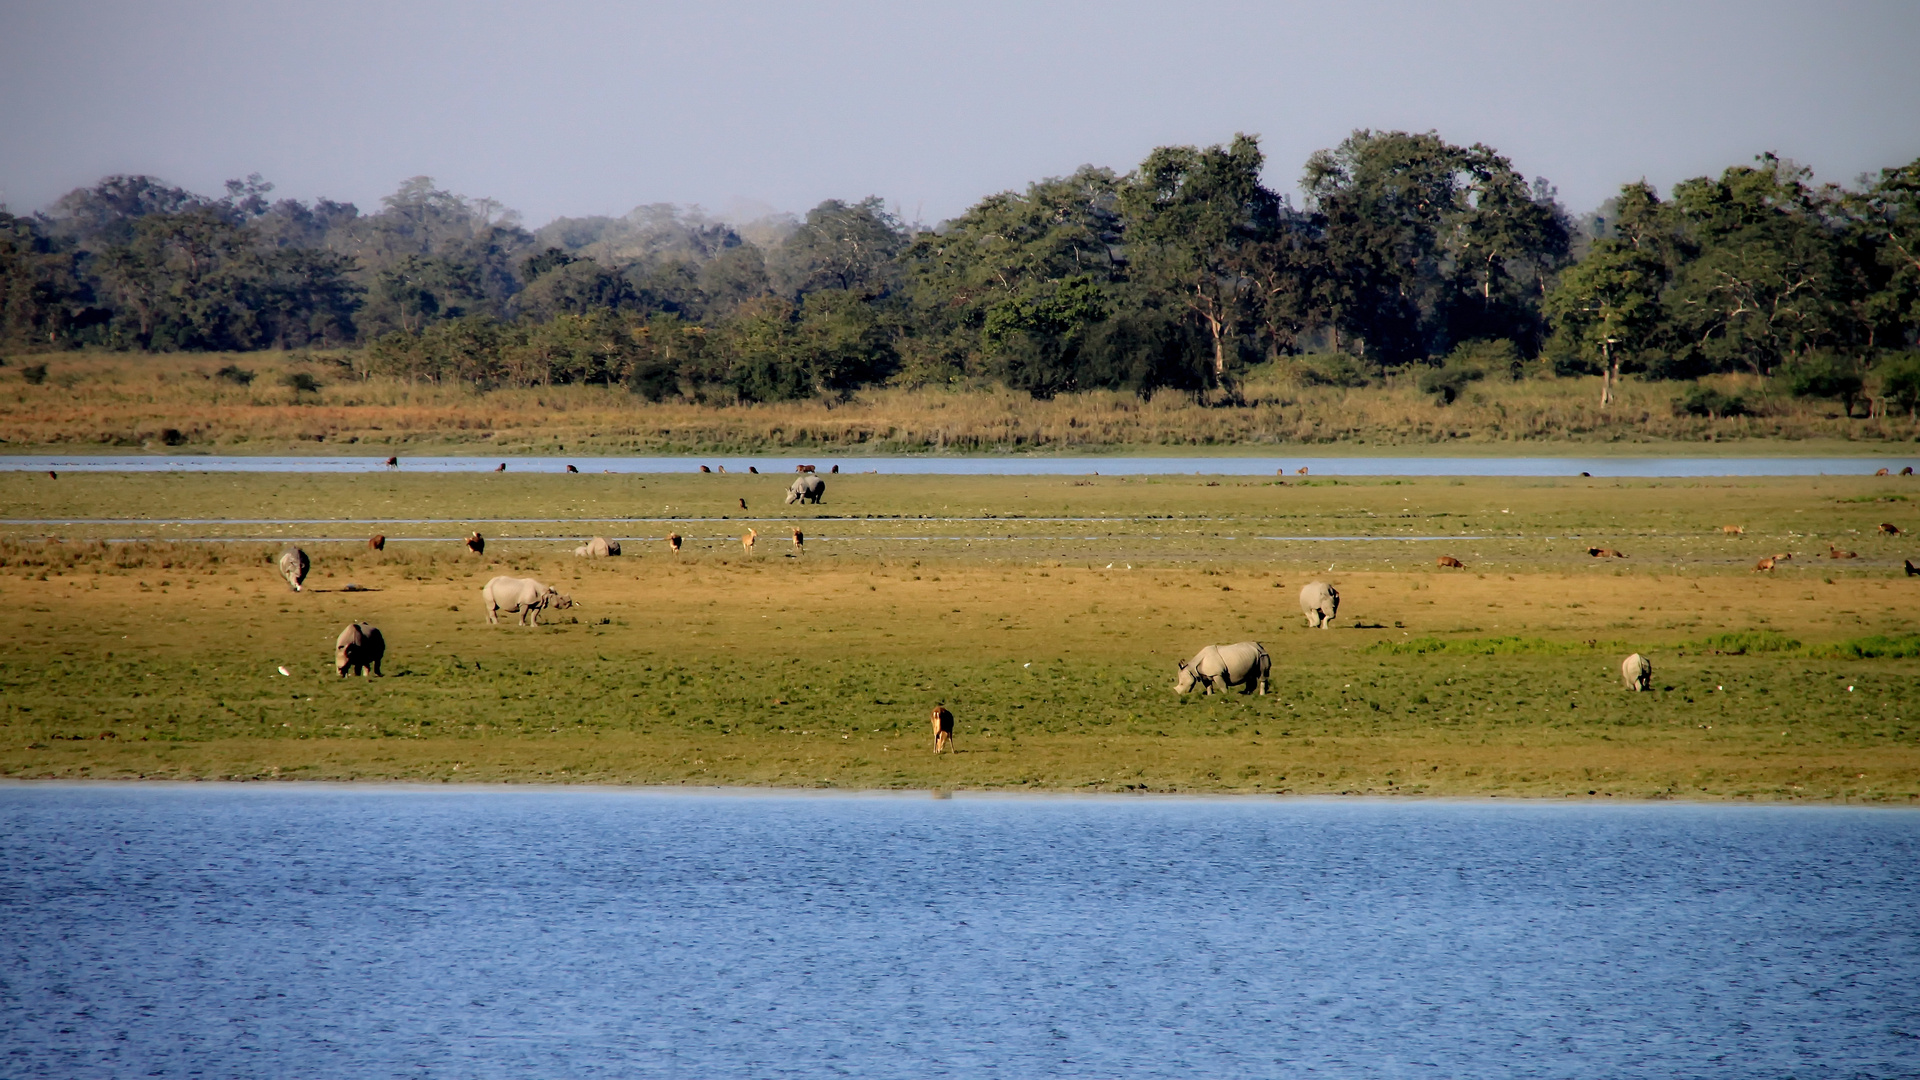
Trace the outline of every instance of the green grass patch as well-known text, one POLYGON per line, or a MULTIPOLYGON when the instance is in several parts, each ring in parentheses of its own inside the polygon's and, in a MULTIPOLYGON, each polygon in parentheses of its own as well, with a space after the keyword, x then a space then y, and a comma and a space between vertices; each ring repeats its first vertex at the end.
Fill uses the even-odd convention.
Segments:
POLYGON ((1535 637, 1507 636, 1461 639, 1444 639, 1428 635, 1399 642, 1383 641, 1368 647, 1367 652, 1379 655, 1447 655, 1470 656, 1523 655, 1563 655, 1611 650, 1623 647, 1620 642, 1564 642, 1535 637))
POLYGON ((1798 650, 1803 646, 1799 640, 1775 631, 1745 631, 1714 635, 1685 647, 1690 651, 1700 651, 1731 655, 1741 655, 1790 652, 1798 650))
POLYGON ((1920 634, 1906 634, 1894 636, 1875 635, 1853 639, 1814 650, 1814 654, 1822 657, 1844 659, 1903 659, 1920 657, 1920 634))

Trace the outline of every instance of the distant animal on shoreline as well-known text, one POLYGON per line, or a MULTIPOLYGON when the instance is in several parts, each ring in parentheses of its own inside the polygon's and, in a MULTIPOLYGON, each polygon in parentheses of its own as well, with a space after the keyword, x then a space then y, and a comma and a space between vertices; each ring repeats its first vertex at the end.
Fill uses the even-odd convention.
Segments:
POLYGON ((1437 557, 1436 562, 1437 565, 1444 568, 1464 568, 1464 563, 1456 557, 1445 555, 1437 557))
POLYGON ((791 505, 797 502, 820 503, 826 489, 825 481, 816 474, 808 473, 802 475, 791 484, 787 491, 785 500, 786 504, 791 505))
POLYGON ((368 541, 368 549, 375 551, 383 551, 385 545, 386 539, 383 534, 374 534, 368 541))
POLYGON ((50 479, 58 479, 58 475, 57 471, 53 470, 49 470, 48 475, 50 479))
POLYGON ((749 473, 752 474, 757 475, 758 473, 757 467, 749 465, 749 473))
POLYGON ((566 473, 577 474, 579 471, 575 465, 571 464, 567 464, 565 468, 566 473))
POLYGON ((1831 559, 1853 559, 1858 558, 1857 552, 1841 550, 1829 543, 1829 550, 1828 557, 1831 559))
POLYGON ((497 576, 489 581, 482 589, 487 619, 490 624, 497 624, 499 612, 518 613, 520 625, 538 625, 539 612, 552 609, 565 609, 577 606, 571 598, 534 579, 497 576))
POLYGON ((1915 567, 1911 560, 1903 560, 1906 576, 1920 576, 1920 567, 1915 567))
POLYGON ((840 468, 838 464, 836 464, 831 467, 830 472, 833 474, 837 474, 840 472, 840 468))
POLYGON ((1771 557, 1776 562, 1782 562, 1791 561, 1793 557, 1791 553, 1777 553, 1771 557))
POLYGON ((1906 466, 1901 469, 1899 475, 1904 476, 1909 476, 1914 475, 1914 468, 1911 466, 1906 466))
POLYGON ((338 675, 344 679, 349 673, 382 678, 381 665, 385 649, 384 637, 379 629, 368 624, 357 622, 348 625, 337 637, 335 663, 338 675))
POLYGON ((739 498, 738 501, 740 509, 747 510, 748 508, 745 498, 739 498))
POLYGON ((666 539, 670 549, 674 553, 679 553, 682 548, 682 537, 676 533, 670 533, 666 539))
POLYGON ((1637 653, 1626 656, 1622 663, 1621 672, 1627 689, 1631 691, 1650 691, 1652 666, 1649 660, 1637 653))
POLYGON ((1874 475, 1877 477, 1884 477, 1890 475, 1890 468, 1883 467, 1878 469, 1874 475))
POLYGON ((1882 534, 1889 535, 1902 535, 1902 530, 1897 526, 1890 523, 1880 523, 1877 527, 1877 531, 1882 534))
POLYGON ((493 471, 496 473, 504 473, 507 468, 506 463, 502 462, 497 465, 493 471))
POLYGON ((717 473, 721 474, 725 474, 727 470, 724 465, 719 465, 721 466, 717 466, 717 473))
POLYGON ((1770 572, 1774 570, 1778 560, 1774 557, 1766 557, 1759 560, 1753 569, 1757 572, 1770 572))
POLYGON ((793 544, 796 554, 804 553, 805 536, 802 530, 796 527, 792 529, 792 536, 793 544))
POLYGON ((464 539, 464 543, 468 550, 475 554, 484 554, 485 546, 484 537, 476 530, 464 539))
POLYGON ((1339 606, 1339 594, 1332 586, 1324 582, 1314 581, 1303 586, 1299 595, 1300 606, 1310 628, 1330 629, 1339 606))
POLYGON ((1598 547, 1590 547, 1587 552, 1591 557, 1600 558, 1627 558, 1624 554, 1614 549, 1598 547))
POLYGON ((711 473, 712 470, 706 465, 700 465, 698 472, 705 474, 711 473))
POLYGON ((796 473, 811 473, 816 472, 816 466, 811 464, 801 464, 796 466, 796 473))
POLYGON ((1271 668, 1271 658, 1260 643, 1251 641, 1225 645, 1210 645, 1202 649, 1189 661, 1179 661, 1175 688, 1178 694, 1187 694, 1197 683, 1205 686, 1205 694, 1210 695, 1217 683, 1224 687, 1241 686, 1243 693, 1266 694, 1271 668))
POLYGON ((575 549, 575 555, 581 557, 604 557, 617 556, 621 554, 621 549, 618 541, 610 540, 602 536, 595 536, 575 549))
POLYGON ((298 592, 302 591, 304 579, 308 576, 311 563, 307 555, 301 548, 289 548, 281 554, 278 560, 278 567, 282 575, 294 591, 298 592))
POLYGON ((931 712, 931 725, 934 736, 934 753, 952 749, 954 730, 954 717, 951 711, 941 705, 935 705, 931 712))
POLYGON ((750 527, 747 533, 741 537, 741 541, 744 553, 749 556, 754 554, 755 545, 757 537, 757 530, 750 527))
POLYGON ((385 460, 384 466, 390 469, 397 468, 399 463, 397 457, 398 456, 391 456, 385 460))
POLYGON ((1744 529, 1742 526, 1732 525, 1725 525, 1721 527, 1724 534, 1729 535, 1744 535, 1744 529))
POLYGON ((1297 475, 1309 475, 1309 468, 1303 466, 1296 470, 1297 475))

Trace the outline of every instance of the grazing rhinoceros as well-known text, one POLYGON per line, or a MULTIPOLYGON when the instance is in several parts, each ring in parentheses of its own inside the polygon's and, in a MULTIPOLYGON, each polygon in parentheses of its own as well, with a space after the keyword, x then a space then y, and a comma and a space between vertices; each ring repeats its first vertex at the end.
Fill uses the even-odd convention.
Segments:
POLYGON ((621 548, 619 543, 600 536, 595 536, 575 549, 576 556, 587 557, 602 557, 617 556, 621 554, 621 548))
POLYGON ((279 570, 292 589, 297 592, 302 591, 303 583, 310 569, 310 561, 304 550, 292 547, 281 554, 278 561, 279 570))
POLYGON ((1212 645, 1202 649, 1191 661, 1179 662, 1176 691, 1184 695, 1197 683, 1205 684, 1205 693, 1212 694, 1216 682, 1225 687, 1243 686, 1243 693, 1257 692, 1265 695, 1272 662, 1263 646, 1257 642, 1243 642, 1229 645, 1212 645))
POLYGON ((536 580, 499 576, 490 580, 482 589, 489 623, 498 624, 498 612, 519 613, 521 625, 538 625, 538 613, 542 610, 575 607, 573 599, 536 580))
POLYGON ((1623 659, 1621 668, 1622 676, 1627 689, 1634 691, 1646 691, 1650 689, 1652 666, 1649 660, 1636 652, 1623 659))
POLYGON ((365 623, 351 623, 341 632, 336 641, 336 668, 339 675, 344 678, 348 673, 381 676, 380 666, 384 655, 385 646, 384 637, 379 629, 365 623))
POLYGON ((1329 628, 1337 612, 1339 604, 1339 593, 1327 583, 1317 581, 1306 584, 1299 594, 1300 605, 1310 627, 1329 628))
POLYGON ((787 505, 802 501, 819 504, 824 494, 826 487, 825 481, 815 473, 807 473, 798 477, 788 489, 785 500, 787 505))

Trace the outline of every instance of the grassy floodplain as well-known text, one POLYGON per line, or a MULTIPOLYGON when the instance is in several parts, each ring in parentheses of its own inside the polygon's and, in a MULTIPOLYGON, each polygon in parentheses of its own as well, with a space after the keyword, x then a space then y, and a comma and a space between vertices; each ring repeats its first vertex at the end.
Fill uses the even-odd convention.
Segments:
POLYGON ((1740 453, 1778 453, 1786 441, 1800 454, 1910 449, 1920 438, 1920 424, 1911 416, 1849 417, 1835 401, 1793 398, 1767 379, 1719 375, 1703 383, 1747 402, 1751 415, 1696 417, 1674 407, 1693 384, 1627 379, 1614 405, 1601 407, 1598 376, 1491 379, 1472 383, 1453 404, 1442 405, 1408 372, 1357 388, 1317 384, 1293 361, 1275 361, 1246 372, 1233 407, 1167 391, 1145 401, 1128 392, 1092 391, 1039 400, 1000 388, 870 388, 844 398, 756 404, 646 400, 618 387, 576 385, 480 390, 470 386, 361 376, 357 352, 151 355, 75 352, 0 359, 0 447, 8 451, 148 448, 236 452, 628 454, 632 453, 761 452, 786 447, 887 454, 938 451, 1154 452, 1313 449, 1343 453, 1390 447, 1445 447, 1448 453, 1634 450, 1691 454, 1726 446, 1740 453), (219 373, 236 370, 252 374, 245 386, 219 373), (292 377, 318 389, 294 390, 292 377), (41 368, 37 383, 22 373, 41 368))
POLYGON ((287 778, 536 781, 912 788, 1912 801, 1920 797, 1920 582, 1901 569, 1920 547, 1875 527, 1920 530, 1915 478, 1422 480, 1210 477, 957 477, 837 475, 821 507, 783 506, 784 475, 400 474, 0 474, 0 596, 17 621, 0 648, 0 775, 12 777, 287 778), (1173 664, 1207 643, 1261 639, 1275 658, 1274 694, 1175 697, 1173 664), (500 572, 542 577, 582 602, 539 629, 484 623, 478 587, 500 572), (332 637, 352 618, 379 624, 389 640, 385 679, 339 680, 331 670, 332 637), (1344 598, 1336 630, 1305 630, 1295 594, 1316 577, 1334 582, 1344 598), (307 592, 289 592, 270 562, 288 539, 315 557, 307 592), (933 756, 924 718, 935 701, 959 715, 958 754, 933 756), (1629 650, 1654 659, 1655 693, 1625 693, 1616 669, 1629 650), (626 555, 600 562, 573 557, 573 544, 594 532, 624 539, 626 555), (484 558, 467 554, 454 539, 477 527, 490 538, 484 558), (1757 557, 1793 553, 1772 576, 1751 571, 1757 557), (671 530, 689 538, 676 558, 659 539, 671 530), (750 558, 736 539, 751 525, 761 536, 750 558), (1619 548, 1627 559, 1590 559, 1591 546, 1619 548), (377 554, 363 542, 375 530, 393 539, 377 554), (1861 557, 1826 559, 1829 540, 1861 557))

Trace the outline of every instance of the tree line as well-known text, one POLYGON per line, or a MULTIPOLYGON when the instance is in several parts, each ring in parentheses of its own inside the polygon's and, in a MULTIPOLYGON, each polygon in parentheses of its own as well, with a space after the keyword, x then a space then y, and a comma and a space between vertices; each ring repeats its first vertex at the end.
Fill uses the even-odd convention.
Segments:
MULTIPOLYGON (((1128 174, 1094 166, 989 197, 934 229, 906 225, 878 199, 824 202, 806 213, 737 225, 680 206, 646 205, 623 217, 562 218, 532 231, 497 203, 458 196, 415 177, 369 213, 347 203, 277 199, 257 174, 206 197, 142 176, 112 176, 29 216, 0 212, 0 342, 13 349, 103 348, 150 351, 351 348, 362 373, 489 386, 594 383, 626 386, 652 399, 775 400, 844 393, 867 384, 999 384, 1042 397, 1083 389, 1204 391, 1228 401, 1248 368, 1293 357, 1303 378, 1352 385, 1404 370, 1444 402, 1474 379, 1548 372, 1686 379, 1728 370, 1785 376, 1796 392, 1844 400, 1849 411, 1870 393, 1911 413, 1920 386, 1920 160, 1848 186, 1815 185, 1808 170, 1771 156, 1675 185, 1666 199, 1641 182, 1576 221, 1544 180, 1528 180, 1492 148, 1453 146, 1435 134, 1361 131, 1305 162, 1300 207, 1262 184, 1265 157, 1252 136, 1211 147, 1159 147, 1128 174)), ((1701 407, 1738 412, 1732 398, 1701 407)))

